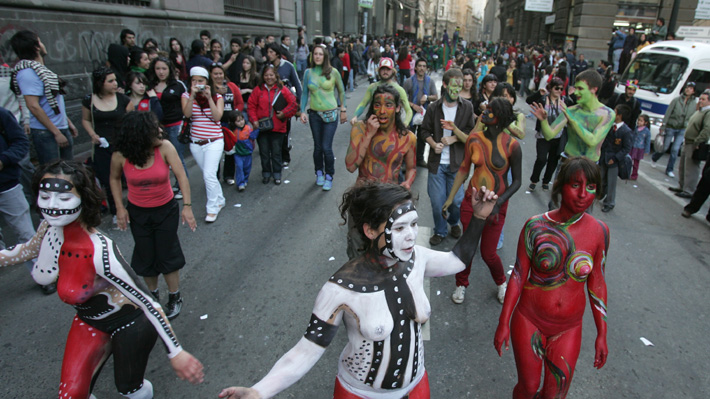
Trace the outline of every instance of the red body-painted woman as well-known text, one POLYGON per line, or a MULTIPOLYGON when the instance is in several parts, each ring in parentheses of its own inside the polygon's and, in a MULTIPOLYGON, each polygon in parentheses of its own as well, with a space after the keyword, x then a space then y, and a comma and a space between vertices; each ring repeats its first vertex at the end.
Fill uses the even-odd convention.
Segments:
POLYGON ((552 196, 555 202, 561 196, 560 208, 528 219, 520 235, 516 262, 509 284, 494 341, 495 348, 502 356, 502 346, 512 340, 518 375, 518 382, 513 391, 513 398, 565 398, 571 383, 580 350, 582 331, 582 320, 588 294, 597 331, 594 366, 599 369, 605 364, 608 352, 606 314, 607 293, 604 270, 609 244, 609 231, 607 225, 585 212, 594 201, 601 178, 598 166, 587 158, 576 157, 568 160, 562 167, 559 175, 553 186, 552 196), (543 367, 545 371, 542 390, 538 393, 543 367))

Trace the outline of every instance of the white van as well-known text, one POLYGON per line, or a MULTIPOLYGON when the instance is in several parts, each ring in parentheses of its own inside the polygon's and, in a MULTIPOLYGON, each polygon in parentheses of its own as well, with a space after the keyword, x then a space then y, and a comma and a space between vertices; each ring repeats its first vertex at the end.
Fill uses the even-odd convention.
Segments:
POLYGON ((710 88, 710 44, 687 41, 662 41, 643 48, 625 70, 616 89, 616 93, 624 93, 626 81, 637 80, 638 89, 634 97, 640 101, 642 112, 650 116, 651 123, 651 130, 652 140, 657 135, 666 111, 671 101, 680 95, 683 88, 687 82, 696 82, 696 96, 706 89, 710 88))

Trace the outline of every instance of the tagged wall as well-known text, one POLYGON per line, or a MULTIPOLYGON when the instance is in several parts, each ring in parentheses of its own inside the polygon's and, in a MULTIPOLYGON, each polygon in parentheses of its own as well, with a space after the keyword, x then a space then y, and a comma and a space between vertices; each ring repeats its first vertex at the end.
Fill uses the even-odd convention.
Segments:
POLYGON ((294 24, 281 24, 270 21, 254 21, 250 23, 226 23, 117 16, 77 13, 47 10, 29 10, 0 7, 0 63, 6 63, 12 66, 18 60, 9 44, 9 39, 19 30, 30 30, 38 33, 48 52, 44 63, 67 82, 67 111, 74 124, 80 129, 80 136, 75 142, 77 146, 75 154, 90 149, 88 136, 81 127, 81 99, 91 92, 90 73, 97 67, 105 64, 108 46, 112 43, 118 43, 121 29, 128 28, 136 32, 136 44, 140 46, 148 37, 157 40, 161 50, 169 50, 169 38, 177 37, 187 49, 191 41, 199 38, 199 32, 204 29, 209 30, 213 39, 218 39, 223 45, 223 49, 228 50, 230 38, 271 34, 279 37, 283 34, 289 34, 292 38, 296 38, 296 29, 294 24))

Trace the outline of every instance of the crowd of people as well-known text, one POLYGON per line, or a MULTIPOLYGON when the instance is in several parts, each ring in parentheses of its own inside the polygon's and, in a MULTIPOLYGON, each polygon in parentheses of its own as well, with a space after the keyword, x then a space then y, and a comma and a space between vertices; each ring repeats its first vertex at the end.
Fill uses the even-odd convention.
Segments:
MULTIPOLYGON (((352 124, 344 167, 358 178, 344 196, 340 211, 347 226, 348 261, 321 289, 305 336, 252 388, 231 387, 219 393, 224 398, 266 398, 283 391, 308 372, 323 353, 344 320, 350 343, 340 357, 334 398, 429 398, 428 376, 424 368, 421 329, 432 310, 422 290, 423 278, 456 274, 452 302, 463 304, 474 254, 479 250, 496 286, 495 294, 503 307, 494 343, 499 353, 512 337, 518 374, 514 397, 566 397, 581 344, 581 324, 588 293, 597 330, 594 366, 601 368, 607 360, 605 259, 609 246, 609 228, 587 212, 595 200, 603 200, 603 213, 614 209, 617 177, 637 179, 640 159, 650 152, 649 117, 641 113, 634 82, 626 82, 625 93, 601 97, 607 85, 607 61, 596 71, 579 55, 546 46, 527 46, 504 43, 467 43, 455 32, 450 43, 447 33, 439 44, 387 37, 368 40, 335 35, 310 41, 301 27, 295 44, 288 35, 231 40, 228 54, 207 30, 191 42, 188 55, 179 39, 171 38, 165 51, 152 38, 137 48, 133 31, 125 29, 107 51, 107 65, 92 71, 92 92, 82 100, 82 125, 94 146, 86 166, 73 161, 72 143, 79 132, 66 115, 62 80, 43 64, 46 48, 36 33, 21 30, 10 41, 19 61, 12 71, 11 87, 18 97, 15 114, 0 108, 3 134, 0 143, 3 188, 0 203, 23 201, 0 211, 13 214, 21 245, 0 253, 0 266, 26 261, 36 282, 77 308, 63 367, 61 392, 77 397, 89 397, 92 380, 110 352, 117 358, 116 386, 127 398, 152 398, 152 385, 143 378, 147 356, 158 336, 165 342, 177 375, 194 383, 202 381, 202 364, 181 348, 169 322, 183 309, 179 273, 186 263, 176 231, 181 220, 194 231, 196 224, 185 159, 187 147, 201 170, 205 189, 205 222, 214 223, 226 202, 221 182, 244 192, 249 182, 253 154, 258 144, 263 184, 282 184, 282 169, 290 164, 292 117, 308 125, 313 135, 314 185, 325 192, 332 190, 336 169, 332 138, 339 124, 352 124), (550 211, 528 219, 520 234, 514 272, 508 282, 498 253, 509 202, 523 184, 521 139, 525 137, 526 115, 513 106, 524 97, 536 122, 536 158, 528 189, 551 190, 550 211), (420 168, 426 168, 428 193, 435 225, 428 244, 436 248, 450 235, 458 240, 450 253, 415 245, 418 216, 410 190, 420 168), (102 198, 118 229, 130 228, 136 244, 130 264, 125 262, 110 240, 99 231, 102 198), (28 173, 29 141, 19 124, 20 99, 29 111, 28 125, 37 155, 38 171, 29 187, 36 195, 26 200, 20 178, 28 173), (371 82, 349 120, 344 93, 354 90, 359 75, 371 82), (30 202, 39 208, 45 220, 35 231, 28 213, 30 202), (157 283, 161 274, 168 285, 168 301, 163 312, 157 283), (113 298, 114 316, 101 321, 94 314, 113 298), (88 327, 104 333, 85 348, 79 348, 88 327), (437 87, 430 73, 444 68, 441 87, 437 87), (369 368, 363 374, 351 358, 363 358, 369 368), (123 339, 148 350, 128 350, 123 339), (104 252, 103 259, 90 259, 95 249, 104 252), (574 298, 561 308, 560 298, 574 298)), ((702 93, 695 111, 694 86, 690 83, 667 117, 667 137, 674 137, 674 129, 685 131, 686 147, 682 151, 679 196, 693 197, 683 216, 697 212, 710 192, 708 167, 700 177, 700 161, 689 155, 710 138, 710 93, 702 93)), ((673 173, 675 143, 666 173, 673 173)))

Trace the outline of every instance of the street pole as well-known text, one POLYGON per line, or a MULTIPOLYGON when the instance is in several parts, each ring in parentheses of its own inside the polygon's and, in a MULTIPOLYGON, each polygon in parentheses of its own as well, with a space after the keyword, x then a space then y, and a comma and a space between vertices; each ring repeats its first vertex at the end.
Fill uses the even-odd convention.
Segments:
POLYGON ((671 34, 672 33, 674 37, 675 35, 675 26, 677 21, 677 17, 679 9, 679 5, 680 1, 678 0, 674 0, 674 2, 671 14, 670 20, 668 24, 667 34, 671 34))
POLYGON ((434 43, 436 43, 436 38, 438 38, 438 17, 440 4, 440 0, 437 0, 437 4, 435 12, 435 18, 434 37, 434 43))

